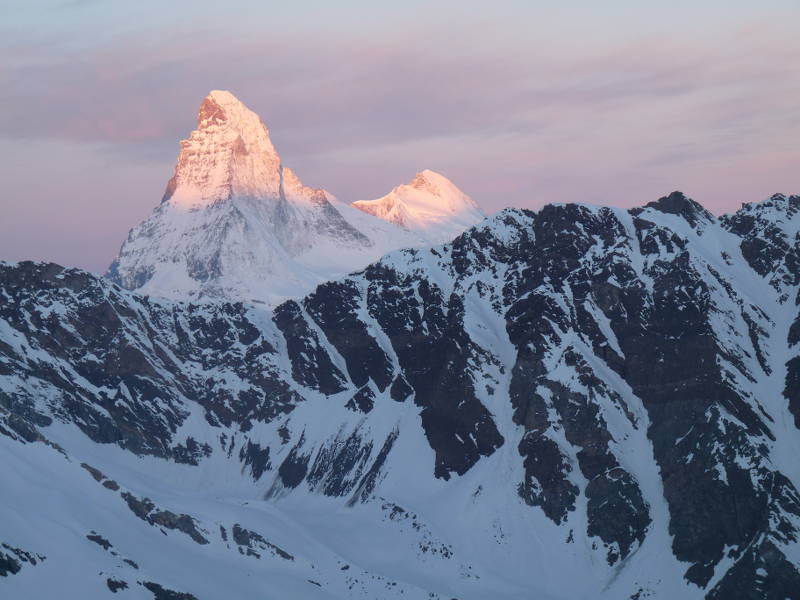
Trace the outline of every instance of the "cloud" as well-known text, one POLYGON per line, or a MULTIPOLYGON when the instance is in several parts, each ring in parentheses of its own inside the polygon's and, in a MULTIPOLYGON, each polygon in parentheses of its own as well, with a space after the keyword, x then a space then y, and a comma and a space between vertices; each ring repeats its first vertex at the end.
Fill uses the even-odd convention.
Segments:
POLYGON ((646 107, 660 120, 651 124, 694 126, 701 122, 708 128, 730 126, 725 114, 744 118, 772 108, 783 95, 787 106, 798 97, 791 66, 800 58, 800 43, 784 39, 769 45, 770 32, 751 33, 749 38, 687 42, 667 39, 643 40, 594 49, 590 56, 554 52, 534 42, 514 53, 503 47, 472 52, 468 29, 445 47, 422 29, 398 38, 341 39, 329 34, 311 39, 272 34, 265 39, 240 38, 230 41, 213 32, 198 32, 147 43, 138 37, 62 53, 46 46, 37 57, 35 47, 7 63, 2 72, 4 112, 0 115, 0 135, 15 137, 54 137, 79 141, 100 141, 134 145, 173 140, 187 133, 195 108, 209 88, 228 87, 263 115, 291 152, 304 148, 316 151, 479 132, 489 135, 507 132, 554 133, 587 131, 600 120, 625 123, 625 112, 646 107))
MULTIPOLYGON (((210 88, 229 89, 263 117, 282 156, 309 184, 326 187, 344 199, 376 197, 425 167, 442 171, 492 211, 507 205, 539 206, 549 201, 581 201, 632 206, 680 188, 718 212, 777 191, 797 191, 795 142, 800 134, 800 85, 795 65, 800 64, 800 40, 773 24, 756 23, 744 28, 704 33, 629 34, 615 41, 542 34, 541 28, 524 37, 488 27, 482 21, 462 19, 443 30, 441 24, 425 22, 347 33, 334 28, 310 30, 231 31, 213 26, 147 31, 136 29, 104 35, 46 34, 4 30, 0 36, 0 120, 0 139, 33 147, 41 141, 92 148, 79 167, 91 173, 97 202, 119 181, 134 182, 143 177, 164 178, 143 183, 137 190, 162 189, 181 140, 192 130, 198 105, 210 88), (113 163, 114 181, 103 172, 113 163)), ((137 214, 158 203, 158 194, 137 200, 137 214)), ((93 252, 110 256, 116 249, 103 240, 93 252)), ((134 224, 118 222, 112 228, 119 232, 134 224)), ((41 155, 42 169, 52 170, 47 157, 41 155)), ((70 161, 66 150, 57 159, 70 161)))

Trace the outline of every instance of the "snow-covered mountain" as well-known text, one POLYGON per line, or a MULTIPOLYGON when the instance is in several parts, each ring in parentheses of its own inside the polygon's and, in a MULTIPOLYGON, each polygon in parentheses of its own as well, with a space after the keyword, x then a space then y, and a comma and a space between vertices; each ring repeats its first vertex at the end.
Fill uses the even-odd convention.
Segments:
POLYGON ((777 196, 718 219, 678 192, 632 210, 571 205, 502 211, 444 245, 393 252, 360 272, 319 286, 309 296, 281 304, 271 313, 243 303, 181 303, 140 296, 82 271, 39 262, 0 265, 0 562, 0 596, 24 599, 60 596, 180 599, 267 597, 309 598, 612 599, 792 599, 800 597, 800 317, 800 196, 777 196))
POLYGON ((396 187, 387 195, 375 200, 362 200, 354 202, 353 206, 366 213, 420 234, 432 244, 450 240, 468 228, 482 221, 486 216, 474 201, 455 186, 452 182, 442 175, 430 170, 424 170, 416 175, 410 183, 396 187))
MULTIPOLYGON (((437 185, 424 192, 434 200, 429 206, 441 205, 440 213, 430 212, 431 231, 423 228, 425 215, 418 212, 412 228, 401 227, 361 213, 323 190, 306 187, 290 169, 284 166, 261 119, 228 91, 212 91, 203 101, 199 111, 197 129, 183 142, 175 171, 161 203, 147 219, 132 230, 106 275, 125 288, 160 297, 197 300, 226 299, 261 302, 272 306, 288 298, 301 297, 322 282, 361 268, 393 249, 444 242, 478 221, 479 217, 468 219, 459 211, 450 212, 455 199, 467 199, 448 180, 427 171, 426 176, 437 185)), ((473 203, 472 213, 481 215, 473 203)))

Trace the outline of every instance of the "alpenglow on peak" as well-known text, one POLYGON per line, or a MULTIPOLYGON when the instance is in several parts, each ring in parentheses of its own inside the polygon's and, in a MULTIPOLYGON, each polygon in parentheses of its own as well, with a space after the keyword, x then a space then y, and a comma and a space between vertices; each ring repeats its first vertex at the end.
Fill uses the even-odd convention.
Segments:
POLYGON ((353 206, 364 212, 407 229, 435 239, 443 240, 454 237, 467 228, 476 224, 484 219, 485 215, 472 198, 465 194, 446 177, 431 170, 422 170, 410 182, 396 187, 387 195, 374 200, 363 200, 354 202, 353 206))
POLYGON ((229 91, 214 90, 201 103, 197 118, 197 129, 190 134, 189 138, 181 142, 181 150, 174 173, 168 184, 163 201, 189 208, 205 205, 234 196, 269 197, 280 198, 283 193, 281 188, 282 174, 281 160, 270 139, 268 129, 259 116, 250 110, 229 91))
POLYGON ((106 274, 113 282, 141 293, 177 299, 210 300, 221 298, 257 302, 272 305, 308 293, 318 284, 364 267, 392 250, 448 241, 483 218, 479 211, 473 219, 463 219, 464 196, 450 181, 428 170, 415 178, 403 214, 408 216, 401 222, 379 218, 360 207, 341 202, 324 190, 307 187, 294 172, 284 165, 261 118, 228 91, 214 90, 203 99, 197 115, 197 128, 182 142, 177 164, 161 203, 146 220, 132 229, 106 274), (432 216, 427 229, 415 225, 432 216), (422 211, 426 202, 439 208, 422 211))

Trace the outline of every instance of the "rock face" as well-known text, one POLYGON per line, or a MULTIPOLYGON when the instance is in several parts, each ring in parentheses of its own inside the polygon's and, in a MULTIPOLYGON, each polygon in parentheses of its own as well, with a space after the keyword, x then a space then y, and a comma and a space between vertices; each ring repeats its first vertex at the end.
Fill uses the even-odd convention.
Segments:
POLYGON ((242 303, 188 304, 139 296, 78 270, 32 262, 0 266, 0 438, 9 493, 0 504, 6 544, 48 559, 16 570, 38 574, 34 584, 7 568, 10 588, 30 594, 64 576, 81 589, 106 588, 106 578, 140 588, 146 582, 198 598, 279 590, 293 597, 380 598, 800 598, 800 430, 800 372, 798 294, 800 287, 800 197, 777 196, 718 219, 678 192, 631 211, 569 204, 500 212, 444 245, 393 252, 360 272, 319 286, 305 297, 285 302, 270 313, 242 303), (84 529, 48 531, 38 517, 42 479, 76 501, 69 518, 84 529), (107 549, 86 540, 87 533, 114 543, 107 549), (250 569, 260 559, 265 572, 250 569))
POLYGON ((283 165, 260 118, 227 91, 212 91, 199 109, 197 129, 182 143, 177 165, 160 205, 148 219, 132 230, 108 272, 108 278, 124 287, 167 297, 215 298, 238 297, 270 303, 319 283, 320 277, 302 266, 302 256, 317 246, 327 246, 334 252, 366 254, 373 245, 369 238, 347 222, 331 203, 331 197, 323 190, 306 187, 293 172, 283 165))
MULTIPOLYGON (((284 167, 269 137, 268 130, 259 118, 230 93, 225 91, 212 91, 203 101, 199 110, 197 130, 181 143, 181 151, 175 171, 162 201, 192 208, 198 208, 234 197, 255 197, 277 201, 285 196, 282 186, 284 167)), ((325 194, 318 190, 304 190, 297 181, 299 195, 311 199, 325 194)))
MULTIPOLYGON (((370 217, 340 202, 325 190, 306 187, 292 170, 284 166, 261 119, 228 91, 213 91, 202 101, 197 118, 197 129, 182 143, 178 161, 161 203, 147 219, 132 230, 106 275, 121 287, 152 295, 175 299, 252 301, 274 305, 288 298, 303 296, 323 281, 362 268, 392 249, 448 240, 481 219, 465 219, 460 212, 447 212, 458 190, 450 182, 437 184, 448 194, 437 198, 446 214, 432 215, 430 236, 370 217)), ((432 173, 433 181, 446 180, 432 173)))

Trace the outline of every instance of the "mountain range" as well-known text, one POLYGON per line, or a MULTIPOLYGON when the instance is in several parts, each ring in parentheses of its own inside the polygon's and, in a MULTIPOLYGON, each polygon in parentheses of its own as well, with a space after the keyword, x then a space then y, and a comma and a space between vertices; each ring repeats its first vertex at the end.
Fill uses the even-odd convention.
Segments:
POLYGON ((193 300, 236 299, 273 306, 284 300, 309 293, 318 284, 366 266, 390 250, 441 243, 482 220, 485 216, 474 202, 443 176, 428 170, 418 173, 410 184, 398 186, 386 198, 344 204, 324 190, 306 187, 292 170, 284 166, 261 119, 228 91, 213 91, 203 100, 197 117, 198 127, 181 145, 180 157, 161 202, 147 219, 132 230, 106 275, 124 288, 162 297, 193 300))
POLYGON ((212 92, 201 107, 198 128, 184 144, 165 198, 148 220, 133 229, 106 277, 50 263, 0 263, 0 474, 0 593, 11 598, 77 597, 182 600, 227 598, 598 599, 800 599, 800 196, 777 195, 718 218, 679 191, 632 209, 551 203, 536 211, 511 208, 479 221, 480 208, 442 176, 425 170, 381 199, 346 204, 302 184, 280 161, 260 120, 227 92, 212 92), (314 257, 339 253, 324 264, 314 257))

